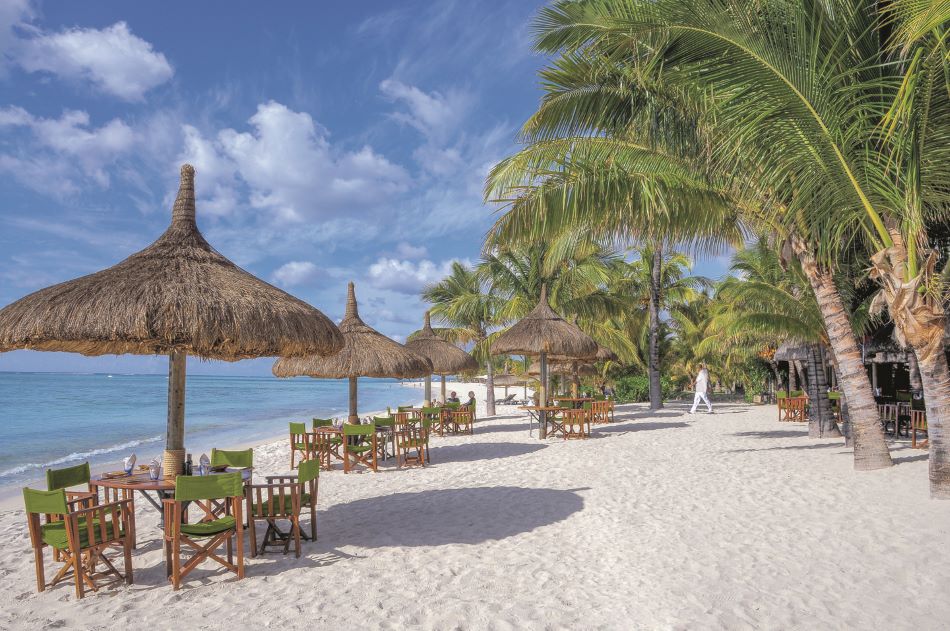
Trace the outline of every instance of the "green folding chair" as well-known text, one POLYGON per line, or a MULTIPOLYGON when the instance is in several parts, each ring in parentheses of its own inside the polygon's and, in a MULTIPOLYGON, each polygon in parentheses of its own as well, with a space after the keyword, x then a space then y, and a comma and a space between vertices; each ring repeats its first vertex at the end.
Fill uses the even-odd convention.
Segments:
POLYGON ((128 585, 133 583, 129 518, 132 504, 127 500, 90 506, 88 497, 69 501, 63 488, 47 491, 24 488, 23 493, 31 544, 33 548, 37 586, 37 591, 41 592, 72 575, 74 579, 76 598, 83 598, 86 586, 97 592, 100 585, 97 581, 110 576, 115 578, 112 582, 124 580, 128 585), (49 585, 45 580, 43 549, 48 546, 57 552, 53 559, 64 563, 49 585), (124 574, 119 572, 105 554, 107 548, 121 548, 124 561, 124 574), (96 571, 100 563, 106 567, 103 572, 96 571), (40 515, 46 515, 46 523, 41 523, 40 515))
POLYGON ((211 467, 218 467, 225 466, 235 468, 249 469, 253 467, 253 449, 230 451, 213 448, 211 456, 211 467))
POLYGON ((355 464, 362 464, 370 468, 375 472, 378 471, 377 458, 377 439, 374 425, 359 425, 347 423, 343 427, 343 437, 344 473, 348 473, 351 467, 350 461, 351 457, 355 459, 355 464))
POLYGON ((239 580, 244 578, 243 517, 244 484, 240 472, 200 476, 177 476, 174 498, 164 500, 164 513, 166 553, 171 571, 170 579, 175 590, 180 588, 182 580, 205 559, 212 559, 238 575, 239 580), (225 509, 224 514, 193 523, 182 523, 189 503, 223 501, 225 509), (194 550, 194 554, 182 565, 181 544, 194 550), (216 552, 223 542, 226 546, 227 559, 222 558, 216 552), (238 562, 234 563, 233 544, 236 540, 238 562))
POLYGON ((305 460, 311 457, 312 445, 312 436, 307 430, 305 422, 289 422, 290 442, 290 468, 295 469, 295 457, 297 453, 301 453, 301 460, 305 460))
POLYGON ((263 554, 268 546, 283 546, 284 555, 288 553, 291 539, 295 542, 295 555, 299 558, 301 551, 301 537, 305 539, 316 540, 317 532, 316 510, 319 474, 319 462, 315 458, 300 463, 297 474, 281 476, 266 476, 266 484, 246 485, 245 490, 247 502, 252 557, 257 555, 256 521, 263 520, 267 522, 267 528, 260 546, 260 553, 263 554), (300 528, 300 517, 305 509, 309 509, 310 515, 311 533, 309 537, 300 528), (281 531, 278 526, 278 520, 288 520, 291 524, 290 532, 281 531))
POLYGON ((381 417, 373 417, 373 421, 376 428, 389 428, 384 435, 383 441, 379 439, 382 432, 377 432, 377 443, 380 448, 380 456, 384 461, 390 457, 387 449, 387 445, 391 445, 393 453, 395 455, 395 419, 392 415, 381 417))

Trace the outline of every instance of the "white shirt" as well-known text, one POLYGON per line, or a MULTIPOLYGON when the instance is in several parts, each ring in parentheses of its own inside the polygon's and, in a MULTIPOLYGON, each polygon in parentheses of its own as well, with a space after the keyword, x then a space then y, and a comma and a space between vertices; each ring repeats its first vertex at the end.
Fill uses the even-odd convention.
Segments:
POLYGON ((709 375, 707 370, 704 368, 700 370, 700 371, 697 377, 695 389, 696 393, 706 393, 708 388, 708 383, 709 375))

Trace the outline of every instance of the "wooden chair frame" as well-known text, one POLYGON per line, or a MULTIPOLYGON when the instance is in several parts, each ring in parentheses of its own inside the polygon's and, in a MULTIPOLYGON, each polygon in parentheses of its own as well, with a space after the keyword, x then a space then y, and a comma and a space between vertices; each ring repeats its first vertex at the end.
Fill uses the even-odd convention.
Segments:
POLYGON ((290 468, 295 470, 295 454, 301 453, 301 461, 306 459, 311 456, 308 452, 308 447, 312 441, 312 434, 306 430, 306 423, 302 422, 300 423, 291 423, 290 440, 290 468), (294 425, 302 425, 304 430, 301 434, 293 431, 294 425))
POLYGON ((577 439, 585 439, 590 437, 593 412, 591 410, 577 409, 565 410, 561 413, 561 433, 564 440, 577 439))
POLYGON ((590 421, 594 424, 608 424, 611 422, 612 408, 612 402, 605 400, 601 401, 592 401, 590 405, 590 421))
POLYGON ((370 428, 372 433, 351 433, 347 434, 347 427, 345 424, 342 447, 344 456, 343 462, 345 474, 349 472, 353 466, 361 464, 373 470, 374 472, 378 472, 378 464, 377 455, 378 451, 377 436, 375 430, 375 426, 369 425, 350 426, 348 427, 370 428), (349 442, 350 438, 366 438, 368 437, 370 441, 370 449, 362 452, 352 451, 349 442), (356 459, 352 466, 350 463, 350 457, 356 459))
POLYGON ((166 568, 170 568, 170 578, 174 590, 180 590, 182 580, 204 560, 209 559, 216 561, 228 570, 237 574, 238 580, 244 579, 245 573, 244 562, 243 509, 244 494, 225 498, 225 515, 234 515, 235 526, 209 537, 207 543, 203 545, 181 532, 182 523, 186 523, 188 500, 163 499, 164 514, 166 553, 170 558, 170 564, 166 562, 166 568), (181 548, 182 544, 194 550, 194 555, 182 566, 181 548), (226 545, 226 560, 214 552, 222 543, 226 545), (236 543, 237 563, 234 562, 234 548, 236 543))
POLYGON ((288 554, 291 538, 295 546, 295 556, 299 558, 301 551, 301 538, 315 541, 317 537, 317 516, 316 512, 319 476, 306 482, 299 482, 298 474, 281 476, 266 476, 266 484, 246 485, 245 488, 252 558, 258 555, 255 521, 262 520, 267 521, 267 528, 260 546, 260 554, 264 554, 268 546, 282 546, 284 554, 288 554), (300 517, 304 509, 309 509, 310 517, 310 536, 303 532, 300 523, 300 517), (276 522, 282 519, 292 522, 290 532, 281 531, 276 522), (311 499, 305 506, 302 501, 302 495, 308 491, 311 499))
POLYGON ((54 560, 62 561, 63 565, 48 585, 45 580, 43 549, 49 545, 42 540, 42 527, 39 513, 27 513, 29 534, 33 549, 38 593, 72 576, 74 578, 76 598, 84 598, 86 588, 96 591, 103 585, 96 582, 108 576, 114 577, 110 584, 124 580, 126 584, 133 584, 133 572, 131 558, 130 514, 131 502, 124 500, 102 504, 92 504, 92 497, 67 500, 68 513, 56 515, 52 514, 47 515, 47 524, 63 520, 69 546, 64 550, 53 549, 61 553, 54 556, 54 560), (105 549, 118 547, 122 550, 124 574, 119 572, 112 562, 104 555, 105 549), (87 537, 87 542, 96 542, 81 549, 81 534, 84 530, 87 537), (105 564, 105 570, 100 572, 95 571, 99 563, 105 564), (86 506, 74 510, 72 506, 86 506))
POLYGON ((922 432, 927 433, 927 422, 925 410, 910 409, 910 426, 909 431, 911 439, 911 444, 912 448, 928 448, 929 440, 929 433, 928 439, 918 443, 917 438, 917 433, 922 432))
POLYGON ((409 420, 401 424, 397 414, 397 422, 394 430, 396 441, 396 460, 397 468, 404 466, 425 466, 428 456, 427 434, 428 430, 422 420, 409 420))
POLYGON ((449 425, 453 433, 457 434, 462 433, 474 434, 474 415, 470 409, 465 408, 455 411, 448 411, 445 416, 443 422, 449 425))

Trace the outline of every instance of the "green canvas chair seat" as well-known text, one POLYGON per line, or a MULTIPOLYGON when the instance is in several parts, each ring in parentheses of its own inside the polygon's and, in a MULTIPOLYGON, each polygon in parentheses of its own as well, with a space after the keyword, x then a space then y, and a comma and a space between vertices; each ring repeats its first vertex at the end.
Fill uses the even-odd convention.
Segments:
POLYGON ((236 522, 234 516, 226 516, 215 520, 206 521, 190 524, 182 524, 179 529, 182 533, 194 538, 209 537, 235 528, 236 522))
POLYGON ((342 446, 344 451, 344 473, 348 472, 350 465, 350 455, 354 456, 357 462, 365 465, 375 471, 377 470, 377 464, 375 448, 375 436, 376 432, 375 425, 357 425, 348 423, 343 426, 343 437, 345 441, 342 446))
POLYGON ((372 449, 372 445, 362 444, 355 445, 347 445, 347 451, 351 453, 364 453, 372 449))
MULTIPOLYGON (((65 550, 69 547, 66 529, 64 520, 41 525, 43 542, 52 547, 59 550, 65 550)), ((115 530, 111 522, 107 522, 105 526, 106 534, 106 539, 101 541, 100 521, 95 518, 92 522, 93 536, 93 544, 98 544, 115 538, 115 530)), ((90 547, 90 543, 87 522, 84 518, 77 521, 79 526, 79 544, 81 550, 90 547)), ((124 531, 120 527, 119 532, 120 537, 124 535, 124 531)))

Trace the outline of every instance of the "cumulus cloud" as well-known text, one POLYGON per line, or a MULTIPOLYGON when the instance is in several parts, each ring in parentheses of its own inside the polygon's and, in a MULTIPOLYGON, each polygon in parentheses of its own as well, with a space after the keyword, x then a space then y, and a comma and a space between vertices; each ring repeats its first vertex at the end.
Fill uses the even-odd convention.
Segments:
POLYGON ((396 245, 396 254, 402 258, 411 259, 417 259, 425 257, 428 252, 426 246, 416 246, 411 244, 406 241, 402 241, 396 245))
POLYGON ((460 90, 453 90, 443 93, 436 91, 426 92, 415 86, 409 85, 392 78, 381 81, 380 89, 384 96, 405 106, 406 110, 392 113, 393 118, 416 129, 434 143, 443 143, 455 132, 469 110, 472 100, 469 94, 460 90))
POLYGON ((280 286, 287 287, 306 284, 313 281, 319 274, 319 269, 314 263, 307 261, 291 261, 276 269, 272 276, 273 280, 280 286))
POLYGON ((206 168, 212 185, 231 189, 237 180, 249 187, 249 202, 252 207, 271 211, 279 218, 290 221, 329 217, 342 211, 353 212, 372 208, 407 190, 410 178, 404 169, 366 146, 354 151, 342 151, 330 143, 327 131, 316 123, 308 113, 294 111, 274 100, 259 105, 256 113, 249 119, 250 131, 240 131, 230 128, 219 131, 214 138, 205 138, 195 128, 185 127, 186 145, 182 158, 196 162, 196 168, 206 168))
POLYGON ((98 128, 91 126, 89 115, 83 111, 67 111, 58 119, 37 118, 21 107, 0 108, 0 128, 17 128, 29 130, 31 141, 41 148, 49 151, 48 155, 37 155, 36 151, 27 151, 18 156, 6 155, 0 162, 0 170, 7 170, 20 177, 15 169, 36 170, 30 167, 30 163, 50 169, 50 173, 40 180, 44 187, 52 174, 58 174, 66 179, 60 190, 65 193, 78 187, 71 182, 72 176, 68 175, 74 166, 78 166, 85 175, 91 177, 102 187, 109 186, 109 174, 105 167, 119 156, 131 150, 136 143, 136 134, 124 121, 114 119, 98 128), (69 162, 61 162, 64 156, 69 162))
POLYGON ((163 54, 154 50, 152 44, 134 35, 125 22, 119 22, 104 29, 86 28, 74 28, 55 33, 43 33, 18 41, 13 47, 13 57, 26 72, 48 72, 65 79, 88 81, 104 92, 128 101, 141 101, 147 91, 170 80, 175 72, 163 54))
MULTIPOLYGON (((428 284, 439 281, 450 273, 452 264, 456 259, 447 260, 438 263, 425 259, 416 262, 384 257, 379 259, 369 267, 368 276, 370 283, 375 287, 405 294, 417 294, 428 284)), ((465 260, 465 264, 469 266, 470 262, 465 260)))

